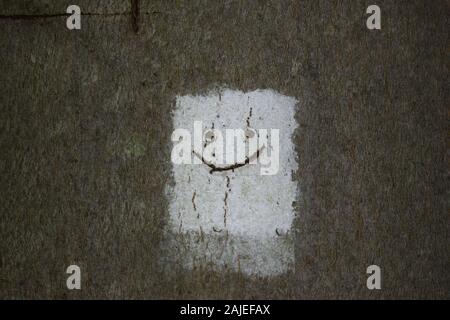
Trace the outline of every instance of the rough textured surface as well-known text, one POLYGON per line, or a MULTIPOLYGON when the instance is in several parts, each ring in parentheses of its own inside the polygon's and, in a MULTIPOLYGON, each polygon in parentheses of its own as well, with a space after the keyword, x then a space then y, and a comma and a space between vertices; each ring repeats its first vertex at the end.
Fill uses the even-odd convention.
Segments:
POLYGON ((245 93, 241 91, 220 89, 201 96, 189 96, 177 97, 172 126, 178 129, 172 137, 174 146, 171 157, 183 147, 187 162, 183 164, 172 164, 174 187, 168 187, 169 213, 168 225, 175 237, 175 247, 183 250, 172 250, 189 269, 198 264, 206 264, 222 268, 229 268, 247 275, 257 274, 267 276, 284 273, 294 267, 294 234, 292 230, 295 214, 293 205, 299 196, 298 183, 292 179, 298 168, 293 137, 298 125, 295 118, 296 110, 301 107, 297 100, 270 90, 259 90, 245 93), (238 163, 245 163, 246 156, 250 163, 233 170, 213 172, 201 159, 214 166, 223 168, 238 163), (176 134, 183 129, 181 137, 176 134))
MULTIPOLYGON (((105 2, 77 1, 83 12, 104 12, 110 15, 83 16, 81 31, 67 31, 64 17, 21 19, 0 18, 1 111, 0 124, 0 213, 0 298, 415 298, 450 298, 450 269, 448 194, 448 1, 376 1, 382 10, 382 31, 368 31, 365 26, 367 1, 313 1, 166 1, 141 3, 140 26, 137 35, 133 30, 129 14, 113 15, 109 13, 130 11, 126 1, 110 1, 112 7, 106 8, 105 2), (305 218, 295 223, 300 236, 296 242, 296 272, 269 279, 245 277, 235 273, 217 273, 207 269, 187 272, 179 266, 159 264, 169 204, 164 195, 164 185, 170 182, 171 113, 175 95, 199 93, 221 84, 244 91, 270 87, 288 96, 303 97, 305 106, 297 117, 299 127, 295 141, 300 159, 296 177, 302 193, 296 208, 305 218), (82 291, 65 290, 66 266, 76 262, 83 271, 82 291), (373 263, 382 267, 382 291, 367 291, 365 268, 373 263)), ((0 2, 1 15, 65 13, 65 4, 48 1, 0 2)))

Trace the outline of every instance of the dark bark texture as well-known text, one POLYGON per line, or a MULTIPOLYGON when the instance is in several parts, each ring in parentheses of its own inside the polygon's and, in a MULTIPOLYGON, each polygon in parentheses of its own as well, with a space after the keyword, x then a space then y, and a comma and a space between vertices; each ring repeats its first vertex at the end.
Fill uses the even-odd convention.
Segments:
POLYGON ((449 94, 448 0, 375 1, 382 11, 382 30, 366 29, 366 9, 373 1, 296 0, 292 1, 138 1, 74 1, 82 8, 82 30, 70 31, 66 28, 65 1, 0 1, 0 112, 0 298, 288 298, 450 298, 450 265, 448 147, 449 94), (296 142, 300 167, 295 176, 301 189, 296 205, 296 272, 268 279, 205 270, 185 271, 181 266, 162 264, 168 205, 164 187, 172 182, 170 157, 172 125, 171 112, 176 94, 199 94, 220 85, 244 91, 269 88, 299 99, 296 142), (82 290, 69 291, 66 287, 66 267, 77 263, 82 269, 82 290), (373 263, 382 268, 382 290, 368 291, 366 268, 373 263))

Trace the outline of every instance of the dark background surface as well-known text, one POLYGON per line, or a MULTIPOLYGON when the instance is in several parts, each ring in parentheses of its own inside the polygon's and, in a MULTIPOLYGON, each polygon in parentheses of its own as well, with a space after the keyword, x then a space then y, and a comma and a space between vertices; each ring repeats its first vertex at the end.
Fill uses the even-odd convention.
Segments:
POLYGON ((366 29, 368 1, 140 1, 139 32, 133 31, 129 1, 76 1, 83 13, 81 31, 68 31, 65 17, 47 17, 65 13, 68 3, 57 1, 4 1, 0 1, 0 111, 0 235, 0 298, 291 298, 450 298, 450 249, 448 198, 448 100, 448 26, 449 1, 375 1, 382 9, 382 31, 366 29), (175 95, 189 93, 197 94, 221 85, 242 91, 270 88, 300 100, 297 118, 299 125, 295 140, 299 157, 299 169, 296 175, 301 191, 296 208, 296 272, 271 279, 251 278, 238 274, 183 270, 181 266, 162 263, 167 212, 166 184, 171 183, 170 138, 172 131, 171 112, 175 95), (382 267, 382 291, 369 291, 366 287, 366 267, 372 263, 382 267), (72 263, 82 268, 82 291, 66 290, 66 269, 72 263), (14 15, 36 15, 25 19, 14 15))

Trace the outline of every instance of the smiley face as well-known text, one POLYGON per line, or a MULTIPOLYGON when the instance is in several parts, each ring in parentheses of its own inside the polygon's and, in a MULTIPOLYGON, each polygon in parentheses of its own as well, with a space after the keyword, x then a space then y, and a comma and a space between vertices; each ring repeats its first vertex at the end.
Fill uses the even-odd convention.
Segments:
POLYGON ((173 165, 173 172, 175 185, 168 188, 170 224, 171 231, 180 243, 169 245, 185 250, 177 255, 184 257, 182 262, 188 269, 205 262, 219 269, 224 267, 251 275, 256 274, 268 276, 285 272, 292 266, 294 257, 293 238, 291 230, 294 214, 292 203, 297 198, 297 186, 291 175, 298 168, 292 138, 296 125, 294 118, 297 101, 271 90, 260 90, 247 93, 226 89, 201 96, 178 96, 174 113, 174 128, 185 128, 192 132, 192 157, 197 160, 196 164, 173 165), (275 162, 279 165, 275 174, 263 174, 275 162), (280 142, 277 151, 274 141, 280 142), (275 161, 275 150, 279 154, 275 161))

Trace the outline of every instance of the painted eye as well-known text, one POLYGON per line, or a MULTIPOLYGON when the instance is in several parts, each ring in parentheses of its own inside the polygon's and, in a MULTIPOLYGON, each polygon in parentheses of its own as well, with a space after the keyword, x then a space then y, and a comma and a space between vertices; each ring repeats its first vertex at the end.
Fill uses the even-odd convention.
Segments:
POLYGON ((205 139, 207 142, 211 142, 214 141, 215 137, 214 132, 211 130, 210 130, 206 132, 205 135, 205 139))
POLYGON ((256 135, 255 134, 254 130, 250 129, 247 129, 245 133, 245 135, 247 139, 252 138, 256 135))

